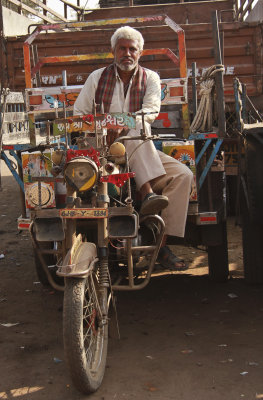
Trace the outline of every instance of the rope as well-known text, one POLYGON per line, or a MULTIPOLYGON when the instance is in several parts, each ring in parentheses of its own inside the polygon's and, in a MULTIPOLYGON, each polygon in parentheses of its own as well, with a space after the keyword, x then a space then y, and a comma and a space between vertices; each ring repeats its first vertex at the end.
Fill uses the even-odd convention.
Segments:
POLYGON ((192 123, 190 127, 190 132, 193 133, 205 131, 212 131, 212 91, 215 84, 215 77, 216 73, 220 72, 224 72, 224 66, 220 64, 218 65, 214 65, 209 68, 203 75, 200 81, 200 90, 199 94, 201 97, 199 105, 196 114, 192 123))

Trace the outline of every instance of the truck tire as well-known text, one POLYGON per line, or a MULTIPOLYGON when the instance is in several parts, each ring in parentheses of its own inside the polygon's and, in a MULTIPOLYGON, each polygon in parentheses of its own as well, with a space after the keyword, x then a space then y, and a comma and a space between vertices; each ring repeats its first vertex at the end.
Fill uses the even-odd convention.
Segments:
POLYGON ((245 148, 245 174, 243 182, 245 182, 241 195, 242 230, 243 253, 244 273, 244 278, 247 283, 252 284, 263 284, 263 206, 263 186, 262 182, 263 172, 263 161, 262 157, 263 145, 257 136, 247 135, 244 142, 245 148), (244 194, 244 189, 247 193, 247 200, 244 194))
POLYGON ((249 214, 252 221, 258 223, 259 221, 263 224, 263 206, 262 208, 263 200, 263 157, 262 159, 263 145, 260 139, 259 140, 257 135, 247 135, 244 142, 245 150, 245 166, 246 170, 245 173, 246 177, 247 189, 249 208, 249 214))
POLYGON ((244 274, 244 278, 247 283, 252 284, 263 284, 263 226, 261 223, 253 222, 251 219, 248 212, 242 212, 242 232, 243 254, 244 274))
POLYGON ((208 245, 207 250, 208 248, 208 257, 209 273, 209 277, 212 281, 220 283, 227 282, 229 273, 228 256, 227 230, 226 221, 223 221, 216 226, 216 230, 218 230, 217 235, 220 239, 218 244, 212 245, 208 245))

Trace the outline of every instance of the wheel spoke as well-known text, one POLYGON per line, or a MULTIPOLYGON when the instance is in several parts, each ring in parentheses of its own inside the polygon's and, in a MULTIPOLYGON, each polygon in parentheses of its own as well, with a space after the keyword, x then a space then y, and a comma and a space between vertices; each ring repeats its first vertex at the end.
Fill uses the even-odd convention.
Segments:
POLYGON ((99 349, 101 346, 101 337, 103 334, 103 328, 99 328, 98 313, 100 313, 99 305, 97 297, 96 289, 92 274, 87 278, 86 283, 84 300, 83 309, 83 342, 84 344, 87 362, 92 370, 92 365, 97 365, 100 360, 100 353, 99 349))
POLYGON ((97 278, 95 270, 86 279, 70 279, 66 280, 64 299, 63 329, 65 349, 69 363, 71 375, 74 383, 78 389, 84 393, 90 393, 95 391, 99 387, 104 373, 107 350, 108 326, 101 323, 99 303, 97 296, 102 296, 103 302, 107 303, 107 291, 100 292, 97 278))

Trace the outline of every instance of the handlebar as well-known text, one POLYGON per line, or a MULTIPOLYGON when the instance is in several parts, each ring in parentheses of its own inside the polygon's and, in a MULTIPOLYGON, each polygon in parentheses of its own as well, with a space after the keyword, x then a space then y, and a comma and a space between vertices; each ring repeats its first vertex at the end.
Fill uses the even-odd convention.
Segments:
POLYGON ((127 140, 154 140, 159 139, 161 138, 157 135, 152 136, 146 135, 142 135, 138 136, 120 136, 115 140, 121 142, 127 140))

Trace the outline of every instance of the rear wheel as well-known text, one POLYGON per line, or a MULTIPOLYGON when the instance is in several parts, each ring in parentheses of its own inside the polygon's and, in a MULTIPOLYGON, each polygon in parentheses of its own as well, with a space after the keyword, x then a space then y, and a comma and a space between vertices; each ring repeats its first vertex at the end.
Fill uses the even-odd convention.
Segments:
POLYGON ((92 393, 98 389, 102 381, 104 374, 106 361, 108 337, 108 324, 107 315, 102 318, 100 304, 107 304, 107 289, 103 288, 101 292, 98 287, 96 274, 93 271, 87 278, 67 278, 65 283, 64 302, 63 327, 64 344, 65 352, 68 362, 71 376, 74 384, 79 391, 85 394, 92 393))

